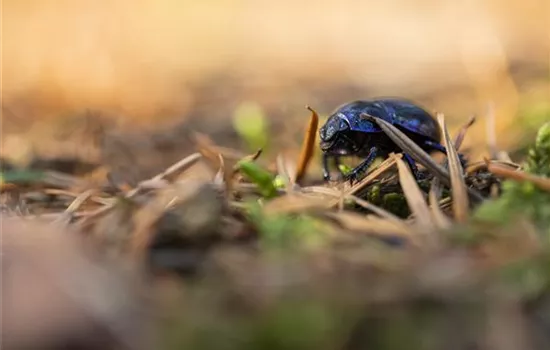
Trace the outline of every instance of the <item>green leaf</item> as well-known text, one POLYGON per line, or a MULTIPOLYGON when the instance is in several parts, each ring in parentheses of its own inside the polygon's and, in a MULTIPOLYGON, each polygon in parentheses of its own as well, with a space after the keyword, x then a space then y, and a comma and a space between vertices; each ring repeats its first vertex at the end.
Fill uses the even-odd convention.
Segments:
POLYGON ((258 186, 262 195, 267 198, 272 198, 277 194, 277 190, 274 182, 275 176, 265 169, 256 163, 251 161, 245 160, 247 161, 240 161, 238 164, 238 169, 254 183, 258 186))

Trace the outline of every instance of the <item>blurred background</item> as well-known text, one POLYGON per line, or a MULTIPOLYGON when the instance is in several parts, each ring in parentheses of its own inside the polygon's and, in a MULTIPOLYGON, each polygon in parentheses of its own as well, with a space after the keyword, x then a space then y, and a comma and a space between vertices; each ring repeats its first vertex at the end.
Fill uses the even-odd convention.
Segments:
MULTIPOLYGON (((3 155, 24 163, 29 154, 60 152, 83 156, 86 128, 75 123, 88 110, 96 111, 106 119, 115 120, 122 133, 155 129, 159 135, 165 135, 168 143, 178 141, 181 137, 162 130, 174 130, 174 123, 215 135, 216 142, 229 146, 237 142, 232 121, 237 113, 259 113, 264 117, 274 145, 298 145, 310 113, 303 107, 310 105, 324 117, 338 106, 351 100, 387 95, 412 98, 431 110, 445 113, 452 132, 474 114, 479 119, 464 143, 473 150, 473 159, 486 153, 487 124, 484 118, 491 112, 495 119, 498 147, 509 149, 521 146, 522 139, 547 118, 550 100, 550 4, 545 0, 504 1, 498 0, 453 1, 445 0, 338 1, 186 0, 4 0, 2 12, 2 77, 3 155), (78 139, 78 147, 71 146, 70 137, 78 139)), ((182 143, 176 149, 189 148, 182 143)), ((113 131, 113 123, 105 128, 113 131)))
MULTIPOLYGON (((478 118, 463 142, 471 161, 489 155, 489 144, 508 151, 517 162, 525 145, 530 145, 537 128, 550 118, 550 2, 546 0, 384 0, 302 0, 3 0, 1 12, 2 39, 1 74, 2 112, 0 155, 3 167, 38 167, 76 173, 70 161, 97 163, 129 183, 155 175, 195 150, 191 131, 205 133, 217 144, 249 152, 259 147, 267 148, 260 161, 282 151, 297 155, 310 114, 304 106, 309 105, 324 118, 340 105, 355 100, 395 95, 414 100, 432 112, 443 112, 453 134, 474 114, 478 118)), ((89 349, 106 349, 107 335, 122 339, 128 349, 155 349, 140 338, 146 338, 150 313, 142 299, 142 280, 135 282, 103 259, 86 261, 85 253, 71 246, 75 234, 14 220, 2 222, 2 259, 3 329, 8 348, 43 349, 72 348, 66 345, 46 348, 44 339, 57 337, 72 345, 80 335, 89 349)), ((355 322, 356 310, 352 306, 352 322, 318 307, 317 293, 349 291, 351 295, 392 298, 392 290, 403 291, 402 284, 374 283, 361 272, 346 274, 334 267, 334 275, 352 283, 333 283, 324 273, 332 268, 321 257, 312 264, 321 277, 301 301, 282 307, 271 303, 286 279, 301 279, 309 271, 301 261, 285 260, 277 270, 242 253, 224 252, 213 260, 223 278, 194 292, 168 278, 155 297, 178 323, 165 329, 173 348, 220 349, 278 349, 299 349, 326 333, 338 344, 348 336, 346 327, 355 322), (251 321, 250 332, 240 338, 229 325, 234 322, 236 313, 269 305, 272 310, 251 321), (288 337, 294 348, 278 342, 280 333, 288 337), (222 310, 210 316, 205 305, 222 310)), ((425 335, 414 327, 440 330, 442 344, 452 343, 452 338, 463 339, 466 346, 453 349, 473 349, 464 331, 486 331, 473 322, 456 323, 453 317, 470 310, 458 303, 457 312, 439 311, 429 324, 417 317, 403 318, 401 304, 389 304, 390 317, 398 317, 401 331, 412 328, 411 334, 387 333, 389 340, 404 338, 399 348, 418 349, 408 339, 418 339, 425 345, 425 335)), ((490 321, 489 335, 504 342, 485 349, 524 349, 528 347, 512 342, 523 325, 510 322, 519 310, 486 293, 495 315, 490 321)), ((454 292, 469 282, 462 279, 462 269, 478 272, 461 254, 430 262, 420 275, 408 274, 433 288, 438 277, 445 281, 456 277, 457 283, 440 282, 454 292)), ((112 241, 132 231, 123 205, 97 231, 112 241)), ((364 330, 384 335, 387 308, 381 308, 382 319, 364 319, 364 330)), ((360 261, 365 256, 356 243, 342 254, 360 261)), ((396 258, 392 254, 378 253, 374 247, 372 261, 396 258)), ((528 287, 542 282, 529 273, 523 283, 528 287)), ((310 175, 320 177, 319 161, 311 162, 310 175)), ((550 315, 550 299, 546 298, 544 315, 550 315)), ((550 334, 548 321, 540 334, 550 334)), ((515 253, 519 247, 514 241, 509 248, 515 253)), ((529 229, 514 227, 519 233, 529 229)), ((476 304, 473 310, 485 310, 476 304)))

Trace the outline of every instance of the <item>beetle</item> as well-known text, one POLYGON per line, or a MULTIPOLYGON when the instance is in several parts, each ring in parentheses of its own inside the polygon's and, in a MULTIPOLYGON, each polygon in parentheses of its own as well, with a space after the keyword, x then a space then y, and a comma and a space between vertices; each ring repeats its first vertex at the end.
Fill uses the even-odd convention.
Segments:
MULTIPOLYGON (((359 165, 346 175, 339 169, 344 179, 348 180, 352 183, 358 179, 359 175, 367 169, 378 156, 387 156, 392 152, 403 152, 382 130, 376 123, 360 116, 364 114, 380 118, 390 123, 406 134, 414 142, 424 150, 429 153, 436 151, 446 154, 446 148, 440 143, 441 137, 441 131, 434 117, 423 108, 409 100, 398 98, 380 98, 371 100, 358 100, 347 103, 336 109, 329 117, 324 125, 319 129, 320 147, 323 153, 323 177, 325 181, 330 180, 329 165, 329 159, 333 158, 338 169, 340 164, 340 157, 352 155, 365 158, 359 165)), ((416 164, 412 157, 405 153, 404 158, 417 180, 419 174, 416 164)), ((460 155, 461 163, 465 159, 460 155)))

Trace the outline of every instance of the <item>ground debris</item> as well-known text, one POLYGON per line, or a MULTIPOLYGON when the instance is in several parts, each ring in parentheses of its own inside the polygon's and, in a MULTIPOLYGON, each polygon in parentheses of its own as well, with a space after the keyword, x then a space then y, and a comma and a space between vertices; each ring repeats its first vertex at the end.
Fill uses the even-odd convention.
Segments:
MULTIPOLYGON (((132 159, 139 157, 137 152, 116 170, 119 180, 80 183, 78 175, 55 177, 65 181, 16 181, 2 188, 3 223, 10 237, 4 247, 3 270, 7 262, 23 272, 26 263, 20 264, 12 251, 14 232, 45 231, 37 236, 26 234, 40 254, 26 253, 37 267, 48 268, 48 258, 55 262, 50 281, 38 275, 25 283, 36 283, 30 291, 46 289, 55 278, 69 281, 69 293, 85 296, 81 289, 75 292, 71 283, 89 275, 88 287, 107 294, 93 306, 120 305, 120 314, 107 312, 97 321, 88 319, 64 326, 67 332, 80 325, 86 332, 100 328, 102 333, 91 337, 99 342, 112 336, 140 349, 140 326, 128 321, 141 306, 133 293, 149 292, 156 287, 174 299, 172 306, 162 310, 162 320, 154 326, 164 344, 161 348, 228 349, 252 349, 269 347, 275 339, 280 349, 318 349, 322 343, 341 349, 375 348, 398 349, 544 348, 550 344, 541 331, 528 332, 530 323, 547 330, 549 320, 528 308, 547 307, 549 251, 537 227, 527 218, 507 227, 477 222, 473 216, 479 200, 486 201, 503 196, 499 174, 492 172, 493 163, 522 175, 521 165, 494 160, 462 169, 455 151, 444 165, 428 160, 417 183, 399 154, 393 154, 356 185, 314 182, 303 168, 312 154, 309 146, 295 162, 282 152, 270 162, 263 160, 261 150, 250 155, 216 145, 212 139, 198 135, 197 150, 153 171, 132 173, 132 159), (84 259, 77 248, 70 248, 65 258, 63 245, 73 239, 82 240, 106 267, 108 277, 94 275, 94 269, 80 271, 75 259, 84 259), (118 269, 128 269, 152 284, 132 289, 118 269), (128 301, 109 300, 128 292, 128 301), (40 220, 40 226, 28 227, 30 220, 40 220), (123 328, 110 329, 109 321, 123 328), (59 249, 59 257, 47 249, 59 249), (43 240, 48 235, 59 242, 43 240), (48 225, 58 225, 51 233, 48 225)), ((65 300, 63 295, 37 296, 30 312, 14 293, 9 294, 10 306, 39 316, 65 300)), ((12 343, 35 340, 18 337, 29 320, 7 319, 12 343)), ((78 321, 79 313, 69 308, 67 312, 78 321)), ((150 319, 136 315, 134 321, 150 319)), ((167 301, 154 299, 157 306, 167 301)), ((446 134, 446 146, 453 145, 446 134)))

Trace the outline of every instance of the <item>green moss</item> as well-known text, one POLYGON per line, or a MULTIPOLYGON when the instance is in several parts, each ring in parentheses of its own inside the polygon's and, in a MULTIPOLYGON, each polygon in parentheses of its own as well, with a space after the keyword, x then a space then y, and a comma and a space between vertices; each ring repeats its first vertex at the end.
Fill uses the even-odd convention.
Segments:
POLYGON ((537 175, 546 177, 550 177, 550 122, 545 124, 540 128, 535 141, 535 146, 529 151, 529 155, 525 165, 525 171, 537 175))
POLYGON ((383 196, 383 202, 382 206, 383 208, 400 217, 405 218, 410 215, 410 210, 406 199, 403 194, 395 193, 389 193, 383 196))
POLYGON ((249 209, 248 216, 251 223, 255 226, 258 231, 261 244, 268 249, 311 249, 324 246, 328 241, 326 240, 327 236, 328 228, 322 221, 306 214, 287 214, 267 215, 258 204, 252 204, 249 209))
MULTIPOLYGON (((546 232, 550 239, 550 193, 537 189, 532 183, 507 180, 502 183, 502 196, 496 200, 486 202, 478 208, 474 215, 475 219, 481 221, 506 224, 520 216, 529 218, 542 230, 546 232)), ((525 171, 532 174, 545 177, 550 177, 550 123, 547 123, 539 129, 534 146, 530 150, 524 165, 525 171)))
MULTIPOLYGON (((405 197, 400 191, 400 185, 395 186, 391 184, 381 187, 378 183, 367 188, 365 192, 361 193, 359 197, 363 198, 372 204, 388 211, 400 217, 405 218, 411 214, 405 197)), ((359 209, 360 205, 355 207, 359 209)))
POLYGON ((366 196, 366 199, 370 202, 375 205, 380 205, 382 201, 381 191, 381 187, 378 185, 374 185, 368 189, 366 196))

